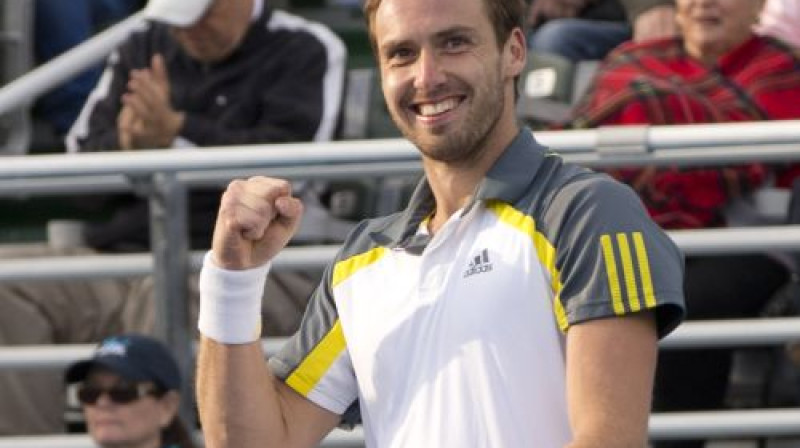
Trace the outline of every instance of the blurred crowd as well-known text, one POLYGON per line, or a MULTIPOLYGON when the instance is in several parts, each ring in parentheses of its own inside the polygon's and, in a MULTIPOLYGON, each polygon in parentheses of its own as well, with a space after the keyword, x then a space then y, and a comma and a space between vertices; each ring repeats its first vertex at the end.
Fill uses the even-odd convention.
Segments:
MULTIPOLYGON (((143 7, 148 20, 111 55, 104 66, 91 69, 38 100, 33 114, 49 124, 67 152, 156 150, 193 151, 205 146, 334 140, 339 136, 348 54, 341 40, 326 26, 271 7, 269 0, 82 0, 36 0, 35 43, 37 60, 43 63, 143 7)), ((527 17, 529 50, 534 54, 555 55, 569 62, 600 61, 585 93, 570 110, 569 120, 530 125, 556 129, 579 129, 615 125, 666 125, 800 119, 800 3, 796 0, 531 0, 527 17)), ((152 278, 129 280, 6 282, 0 283, 0 345, 88 343, 130 331, 152 335, 154 314, 152 278)), ((793 189, 799 169, 798 165, 754 162, 742 165, 705 167, 627 167, 607 172, 637 191, 650 214, 664 229, 712 228, 760 223, 757 211, 744 208, 755 192, 767 188, 793 189)), ((689 319, 700 320, 758 317, 798 273, 791 259, 768 253, 717 257, 687 256, 685 289, 689 319)), ((105 340, 92 360, 68 371, 68 383, 82 383, 77 393, 92 428, 92 413, 106 405, 138 403, 148 397, 146 414, 163 416, 162 428, 176 416, 174 392, 180 389, 179 372, 138 374, 136 365, 104 365, 103 351, 124 345, 133 356, 166 356, 144 336, 105 340)), ((661 353, 654 397, 657 412, 724 408, 734 356, 727 350, 687 350, 661 353)), ((77 207, 102 207, 109 219, 81 226, 83 247, 56 250, 46 244, 0 248, 6 258, 147 251, 151 247, 146 200, 135 195, 113 195, 77 203, 77 207)), ((63 431, 62 376, 0 372, 0 435, 49 433, 63 431)), ((263 309, 265 334, 285 337, 295 329, 320 272, 298 272, 271 275, 267 288, 271 303, 263 309)), ((220 191, 209 189, 190 192, 190 239, 193 249, 208 249, 220 191)), ((702 448, 703 440, 657 442, 656 447, 702 448)), ((196 303, 195 277, 186 280, 196 303)), ((318 202, 318 191, 309 187, 308 200, 318 202)))

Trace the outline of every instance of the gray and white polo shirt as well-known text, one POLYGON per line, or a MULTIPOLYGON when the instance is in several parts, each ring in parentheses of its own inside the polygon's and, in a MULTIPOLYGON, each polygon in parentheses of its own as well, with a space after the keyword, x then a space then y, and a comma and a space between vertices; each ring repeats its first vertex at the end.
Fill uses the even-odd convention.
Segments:
POLYGON ((343 415, 344 424, 363 421, 368 447, 560 447, 572 438, 567 419, 565 385, 565 334, 571 326, 587 320, 654 309, 660 337, 672 330, 683 316, 682 256, 674 244, 650 219, 632 190, 602 174, 568 164, 536 143, 527 128, 518 135, 479 185, 473 202, 455 215, 432 237, 425 232, 424 221, 435 208, 432 195, 425 180, 418 187, 405 212, 361 223, 347 240, 311 300, 300 330, 270 363, 274 372, 296 391, 326 409, 343 415))

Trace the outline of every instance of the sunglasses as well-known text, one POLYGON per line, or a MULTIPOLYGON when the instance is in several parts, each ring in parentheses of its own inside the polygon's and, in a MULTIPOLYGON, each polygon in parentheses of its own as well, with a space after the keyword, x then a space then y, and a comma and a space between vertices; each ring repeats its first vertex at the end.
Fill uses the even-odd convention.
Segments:
POLYGON ((136 383, 132 384, 118 384, 108 388, 102 388, 98 386, 85 384, 81 386, 77 389, 77 397, 80 402, 85 405, 92 405, 96 404, 102 394, 107 394, 111 402, 118 404, 127 404, 138 400, 149 395, 154 396, 158 396, 160 392, 156 386, 152 384, 142 383, 136 383))

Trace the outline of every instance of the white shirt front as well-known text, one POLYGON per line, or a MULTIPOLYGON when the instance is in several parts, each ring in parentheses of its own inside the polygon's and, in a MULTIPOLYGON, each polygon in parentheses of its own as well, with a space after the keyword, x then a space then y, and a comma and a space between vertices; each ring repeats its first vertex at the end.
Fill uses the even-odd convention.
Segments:
MULTIPOLYGON (((503 222, 490 210, 478 205, 463 217, 457 212, 434 237, 419 257, 400 250, 386 250, 378 260, 358 270, 334 287, 334 295, 347 348, 318 384, 308 398, 334 393, 358 395, 368 447, 561 447, 571 439, 566 410, 563 334, 558 330, 551 303, 553 298, 546 269, 538 262, 531 236, 503 222)), ((350 397, 342 396, 335 400, 346 404, 350 397)))

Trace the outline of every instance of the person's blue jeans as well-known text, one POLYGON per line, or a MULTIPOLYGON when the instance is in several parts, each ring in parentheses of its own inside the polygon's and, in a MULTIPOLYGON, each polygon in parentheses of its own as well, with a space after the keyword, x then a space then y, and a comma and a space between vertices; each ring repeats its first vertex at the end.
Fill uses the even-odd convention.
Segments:
POLYGON ((581 19, 555 19, 547 22, 533 31, 529 36, 528 43, 529 48, 534 51, 560 55, 574 62, 585 60, 597 60, 602 59, 615 47, 631 38, 631 30, 627 23, 620 22, 600 21, 581 19))
MULTIPOLYGON (((34 40, 37 63, 44 63, 86 40, 99 30, 124 18, 141 7, 142 0, 36 0, 34 12, 34 40)), ((37 112, 46 120, 52 124, 55 131, 61 135, 65 134, 78 115, 88 95, 95 85, 103 68, 101 64, 91 68, 42 97, 37 104, 37 112)))

